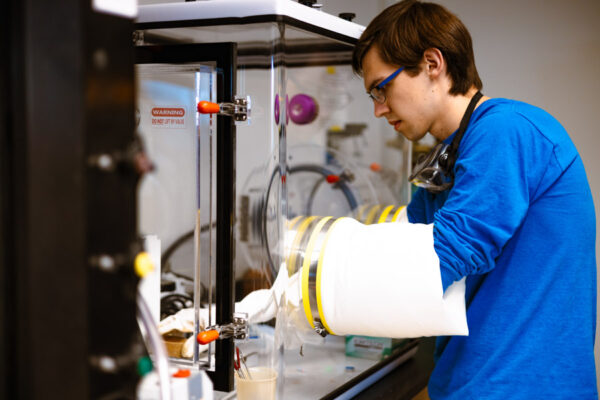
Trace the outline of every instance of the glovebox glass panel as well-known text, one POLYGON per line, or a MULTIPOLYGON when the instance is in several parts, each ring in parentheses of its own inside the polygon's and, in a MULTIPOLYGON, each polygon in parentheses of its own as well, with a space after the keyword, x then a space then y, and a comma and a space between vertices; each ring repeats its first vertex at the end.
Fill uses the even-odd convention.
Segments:
MULTIPOLYGON (((289 265, 289 250, 297 231, 294 222, 309 216, 354 217, 366 223, 384 222, 393 216, 397 207, 409 201, 408 168, 410 164, 410 145, 395 133, 384 120, 377 120, 360 78, 353 74, 349 64, 353 45, 279 22, 233 25, 145 29, 137 32, 140 44, 166 46, 187 43, 235 42, 237 46, 236 94, 251 101, 249 121, 236 124, 236 172, 233 184, 236 195, 235 215, 228 221, 216 221, 209 211, 214 209, 214 155, 215 126, 213 117, 197 115, 195 136, 175 136, 166 128, 145 134, 151 158, 158 156, 157 164, 170 172, 166 188, 149 190, 142 186, 140 230, 147 234, 158 234, 154 226, 159 225, 163 252, 185 235, 190 239, 170 256, 170 264, 162 276, 173 280, 187 278, 185 284, 163 291, 162 297, 188 290, 198 310, 208 307, 214 299, 213 279, 215 270, 214 241, 210 236, 217 224, 230 224, 235 232, 235 300, 239 301, 255 290, 271 288, 281 270, 293 272, 289 265), (170 150, 180 142, 178 150, 170 150)), ((280 314, 277 319, 249 325, 249 338, 236 342, 249 367, 262 366, 276 370, 279 399, 320 398, 377 364, 402 342, 378 338, 319 336, 304 322, 303 328, 280 314)), ((199 70, 187 77, 189 108, 198 100, 215 101, 211 87, 203 89, 202 82, 213 83, 219 71, 207 70, 207 80, 203 80, 202 65, 199 70)), ((174 65, 160 70, 148 69, 170 83, 190 65, 174 65)), ((211 367, 210 354, 197 351, 198 355, 187 359, 211 367)), ((142 82, 145 72, 144 68, 139 70, 142 82)), ((141 128, 149 124, 142 119, 141 128)))
MULTIPOLYGON (((153 165, 153 171, 145 175, 138 188, 138 228, 141 235, 154 237, 159 242, 161 283, 160 298, 154 299, 154 307, 159 307, 161 320, 185 308, 209 307, 214 301, 214 295, 210 292, 214 282, 214 140, 214 130, 210 116, 196 113, 196 105, 199 98, 213 99, 216 81, 214 65, 191 63, 182 65, 162 64, 141 64, 136 66, 138 127, 137 132, 153 165)), ((208 364, 210 359, 209 353, 199 353, 196 345, 183 350, 183 345, 192 333, 180 333, 169 334, 165 340, 171 357, 191 362, 208 364)))

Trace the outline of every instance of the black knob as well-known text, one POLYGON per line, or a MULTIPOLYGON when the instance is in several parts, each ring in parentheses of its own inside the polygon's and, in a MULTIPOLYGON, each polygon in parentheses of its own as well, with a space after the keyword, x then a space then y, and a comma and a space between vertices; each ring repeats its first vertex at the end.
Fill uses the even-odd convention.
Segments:
POLYGON ((312 5, 316 3, 317 0, 298 0, 299 3, 312 8, 312 5))
POLYGON ((351 13, 347 12, 349 13, 340 13, 339 16, 341 18, 348 21, 352 21, 356 16, 356 14, 355 13, 351 13))

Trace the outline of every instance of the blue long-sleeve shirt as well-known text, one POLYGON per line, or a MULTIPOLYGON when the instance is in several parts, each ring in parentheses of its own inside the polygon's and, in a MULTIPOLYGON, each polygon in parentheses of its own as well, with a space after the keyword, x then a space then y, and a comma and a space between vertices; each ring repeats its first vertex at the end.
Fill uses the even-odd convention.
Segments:
POLYGON ((524 103, 503 99, 492 99, 483 103, 475 110, 460 145, 453 188, 437 195, 419 189, 408 207, 409 222, 434 224, 434 248, 439 258, 443 288, 466 276, 467 317, 470 333, 468 337, 438 337, 436 348, 436 363, 428 388, 431 399, 597 399, 593 346, 595 337, 596 301, 595 215, 592 197, 581 158, 564 128, 545 111, 524 103))

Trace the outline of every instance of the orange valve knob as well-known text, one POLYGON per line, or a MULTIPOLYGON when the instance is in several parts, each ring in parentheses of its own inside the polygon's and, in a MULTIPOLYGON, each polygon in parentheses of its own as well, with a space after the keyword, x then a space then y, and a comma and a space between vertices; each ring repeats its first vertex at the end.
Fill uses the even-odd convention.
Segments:
POLYGON ((375 162, 374 162, 370 164, 370 169, 374 172, 380 172, 382 168, 381 165, 375 162))
POLYGON ((205 345, 219 338, 219 332, 216 330, 207 330, 209 331, 204 331, 199 333, 197 336, 197 342, 200 344, 205 345))
POLYGON ((197 106, 197 109, 199 113, 206 114, 211 114, 218 113, 220 112, 220 108, 219 104, 206 101, 200 101, 197 106))
POLYGON ((191 371, 189 370, 184 369, 180 369, 172 375, 173 377, 178 378, 187 378, 191 376, 191 371))

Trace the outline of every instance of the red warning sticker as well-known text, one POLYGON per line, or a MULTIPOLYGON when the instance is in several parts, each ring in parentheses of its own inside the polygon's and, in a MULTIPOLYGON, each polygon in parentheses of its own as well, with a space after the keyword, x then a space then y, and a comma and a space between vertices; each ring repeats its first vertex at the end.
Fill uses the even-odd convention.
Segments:
POLYGON ((185 128, 185 116, 186 112, 184 107, 155 107, 151 109, 151 122, 153 127, 172 128, 185 128))

